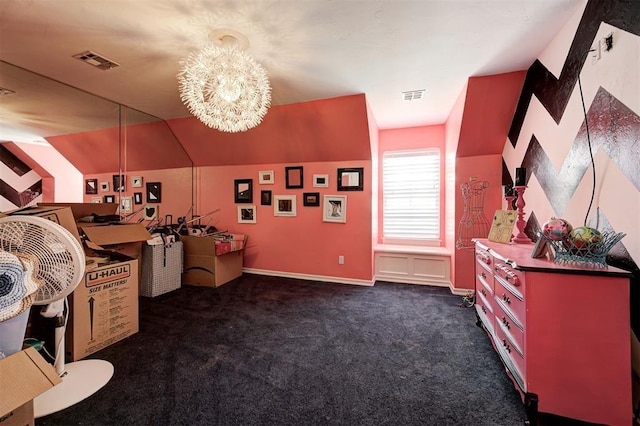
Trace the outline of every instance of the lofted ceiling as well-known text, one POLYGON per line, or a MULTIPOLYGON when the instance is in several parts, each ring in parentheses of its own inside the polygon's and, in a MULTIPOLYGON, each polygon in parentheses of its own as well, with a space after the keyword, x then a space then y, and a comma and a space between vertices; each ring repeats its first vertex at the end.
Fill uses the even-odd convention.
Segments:
MULTIPOLYGON (((86 94, 67 95, 63 92, 50 91, 55 102, 48 106, 44 94, 51 88, 14 75, 22 69, 50 78, 103 98, 164 119, 190 116, 179 98, 176 79, 181 59, 210 42, 209 34, 213 29, 228 28, 244 34, 250 42, 248 51, 266 68, 272 87, 272 104, 281 105, 346 95, 364 93, 380 129, 443 123, 469 77, 495 74, 527 69, 565 23, 587 0, 246 0, 1 0, 0 5, 0 61, 0 87, 16 91, 10 95, 0 96, 0 129, 3 133, 13 127, 23 133, 0 134, 0 140, 19 140, 23 134, 45 136, 104 126, 98 118, 83 113, 82 100, 86 94), (118 68, 102 71, 71 57, 89 49, 119 64, 118 68), (421 100, 404 101, 402 92, 425 89, 421 100), (70 99, 78 98, 75 110, 70 99)), ((103 105, 96 114, 112 113, 109 105, 103 105)))

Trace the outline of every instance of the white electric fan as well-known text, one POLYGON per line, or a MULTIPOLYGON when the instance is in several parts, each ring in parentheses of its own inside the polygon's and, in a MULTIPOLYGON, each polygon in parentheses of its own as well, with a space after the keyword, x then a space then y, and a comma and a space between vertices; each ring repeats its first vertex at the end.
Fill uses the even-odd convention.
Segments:
POLYGON ((83 278, 85 269, 85 257, 81 245, 72 234, 63 227, 49 220, 38 217, 16 215, 0 218, 0 249, 12 253, 20 253, 22 259, 33 259, 34 279, 41 283, 33 303, 37 305, 45 305, 40 312, 44 317, 56 318, 55 341, 55 359, 54 366, 63 381, 34 399, 34 413, 36 418, 59 411, 81 401, 94 393, 105 385, 113 375, 113 367, 109 362, 101 360, 84 360, 71 363, 65 365, 65 335, 68 307, 65 315, 66 298, 76 288, 83 278))

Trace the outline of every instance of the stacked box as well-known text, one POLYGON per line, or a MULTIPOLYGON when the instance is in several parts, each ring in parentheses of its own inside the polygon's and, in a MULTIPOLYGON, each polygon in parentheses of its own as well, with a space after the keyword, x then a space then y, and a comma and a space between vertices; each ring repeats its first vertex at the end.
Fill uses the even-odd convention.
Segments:
POLYGON ((181 287, 181 277, 183 266, 183 245, 181 241, 177 241, 168 244, 150 245, 144 244, 142 252, 142 271, 140 292, 141 296, 150 297, 154 297, 177 289, 181 287))

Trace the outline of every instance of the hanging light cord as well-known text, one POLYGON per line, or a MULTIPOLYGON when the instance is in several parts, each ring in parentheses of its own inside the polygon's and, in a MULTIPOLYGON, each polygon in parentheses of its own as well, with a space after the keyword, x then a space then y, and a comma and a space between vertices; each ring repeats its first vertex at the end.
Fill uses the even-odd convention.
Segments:
POLYGON ((578 75, 578 82, 580 94, 584 116, 587 139, 592 167, 592 177, 593 183, 590 201, 589 206, 586 213, 583 226, 587 226, 587 221, 594 199, 595 195, 596 181, 596 174, 595 165, 592 148, 588 123, 587 114, 583 93, 580 77, 578 75))

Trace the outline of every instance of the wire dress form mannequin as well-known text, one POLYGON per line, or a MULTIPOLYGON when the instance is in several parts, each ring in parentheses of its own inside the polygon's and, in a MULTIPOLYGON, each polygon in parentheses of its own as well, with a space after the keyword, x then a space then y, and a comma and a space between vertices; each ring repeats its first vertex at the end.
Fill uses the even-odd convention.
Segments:
POLYGON ((489 186, 488 181, 478 181, 473 178, 468 182, 460 186, 462 192, 464 203, 464 211, 458 227, 458 238, 456 242, 456 247, 458 250, 475 248, 471 238, 483 238, 487 237, 490 227, 489 222, 484 215, 483 210, 485 189, 489 186))

